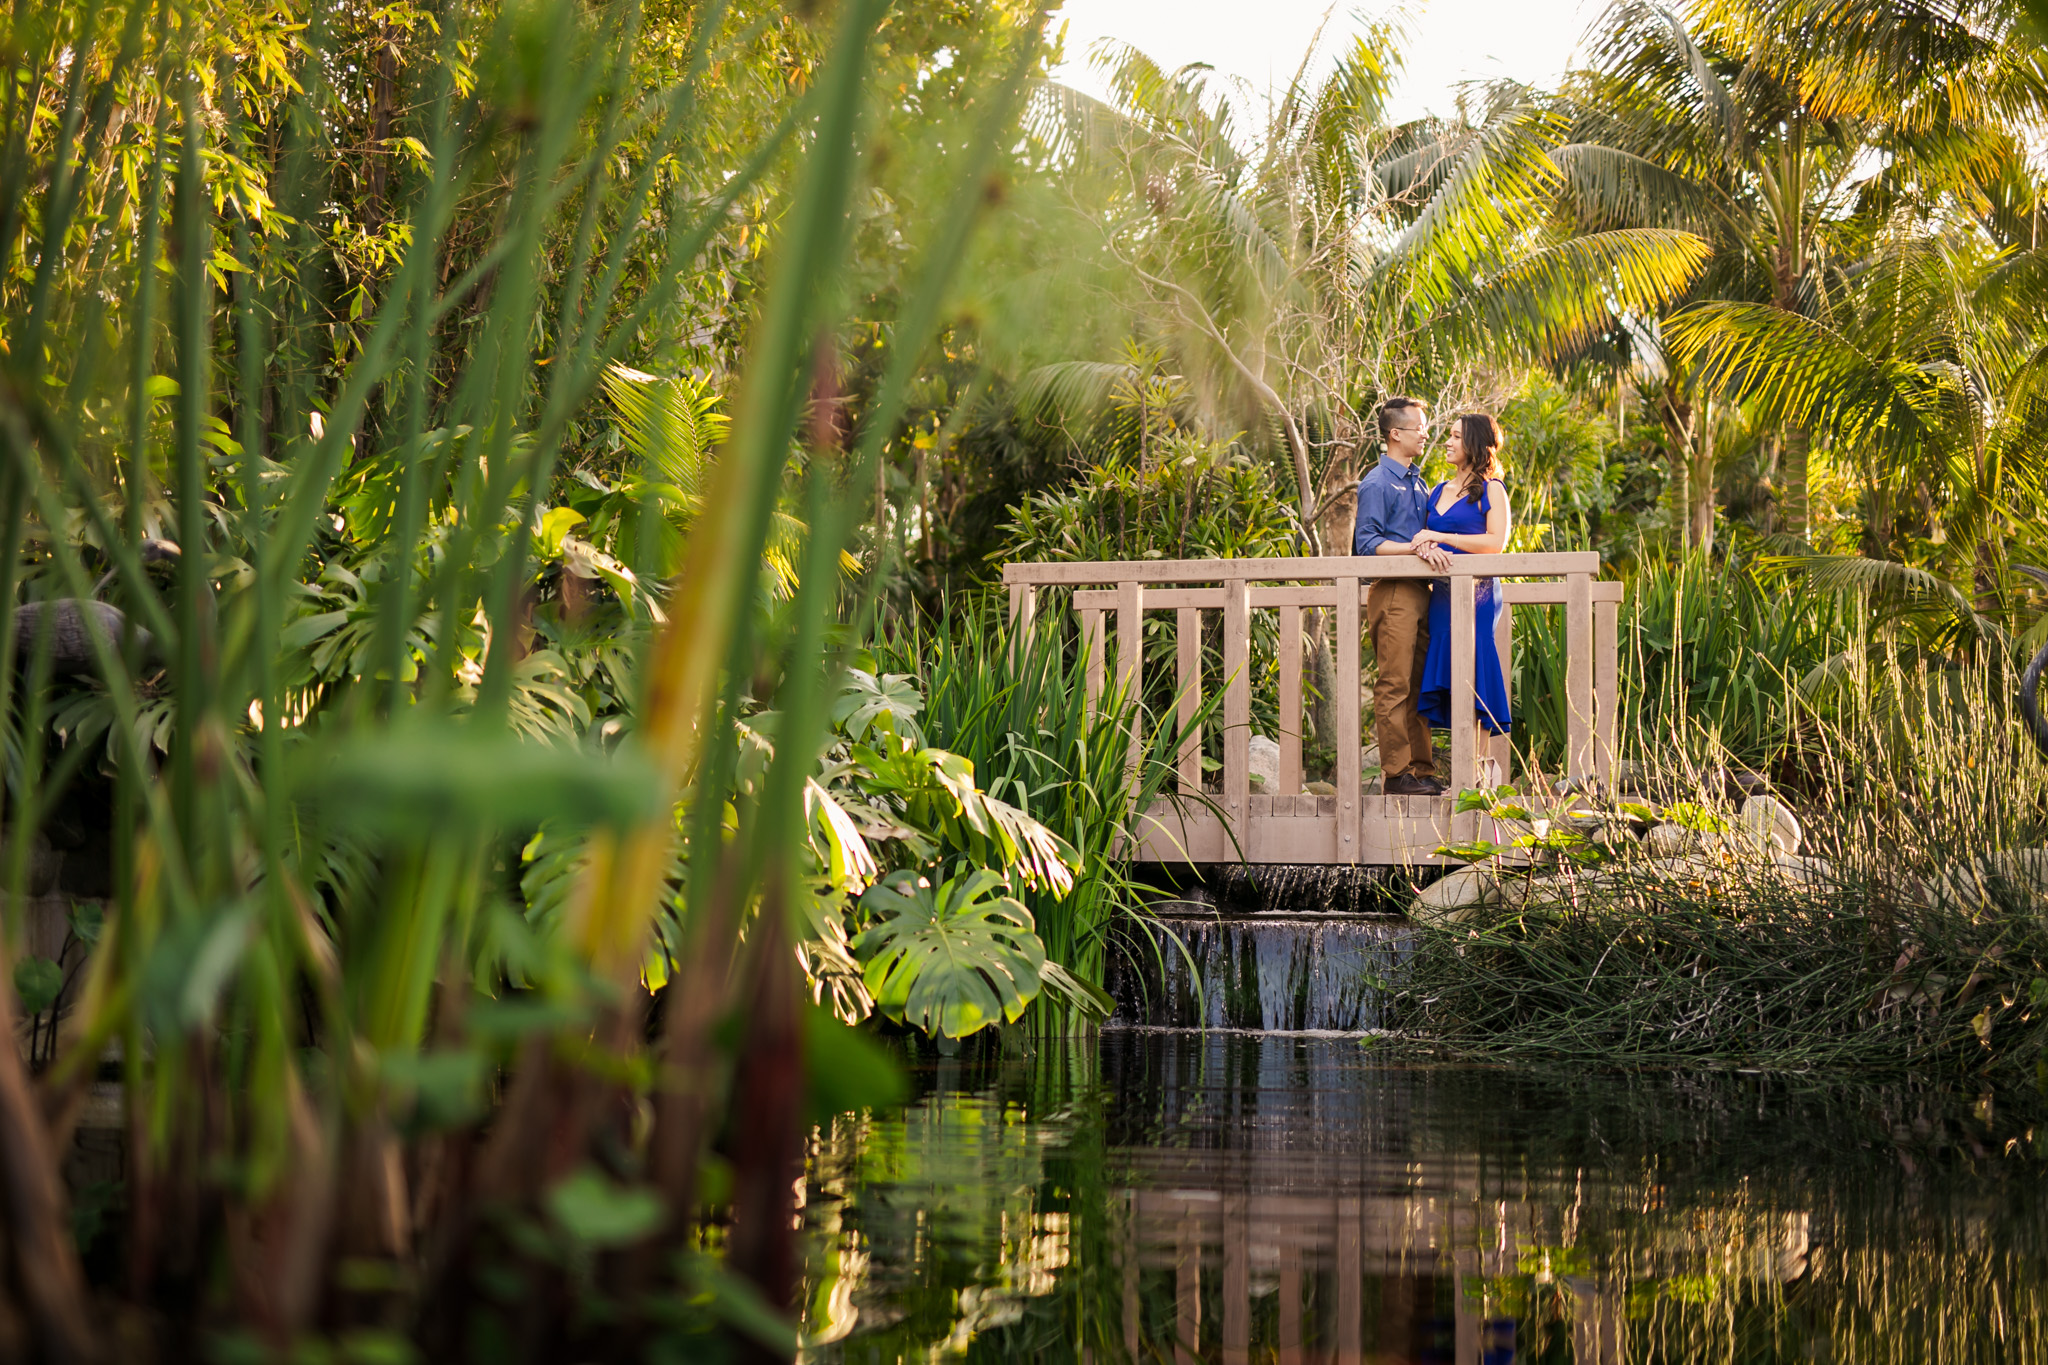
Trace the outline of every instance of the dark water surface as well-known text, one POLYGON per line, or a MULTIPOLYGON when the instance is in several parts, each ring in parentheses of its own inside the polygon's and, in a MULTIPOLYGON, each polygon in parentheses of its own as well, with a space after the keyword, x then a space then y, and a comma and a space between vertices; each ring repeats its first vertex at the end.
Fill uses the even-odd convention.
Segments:
POLYGON ((2026 1100, 1928 1088, 1859 1089, 1732 1074, 1568 1075, 1417 1065, 1339 1039, 1113 1031, 1092 1048, 1002 1064, 937 1063, 917 1073, 918 1097, 894 1114, 842 1117, 816 1135, 808 1184, 807 1359, 832 1362, 983 1361, 1457 1362, 2044 1362, 2048 1361, 2048 1128, 2035 1128, 2026 1100))

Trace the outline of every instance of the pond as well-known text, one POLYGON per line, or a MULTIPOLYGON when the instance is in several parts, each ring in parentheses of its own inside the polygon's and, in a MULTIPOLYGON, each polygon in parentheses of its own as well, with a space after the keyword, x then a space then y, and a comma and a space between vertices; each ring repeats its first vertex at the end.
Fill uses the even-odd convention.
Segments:
POLYGON ((1528 1362, 2048 1362, 2048 1135, 2023 1100, 1936 1087, 1863 1088, 1733 1073, 1577 1075, 1427 1064, 1345 1039, 1122 1029, 1068 1052, 1002 1062, 935 1061, 915 1069, 916 1096, 895 1113, 842 1116, 814 1135, 807 1183, 806 1360, 861 1365, 930 1360, 1518 1365, 1528 1362))

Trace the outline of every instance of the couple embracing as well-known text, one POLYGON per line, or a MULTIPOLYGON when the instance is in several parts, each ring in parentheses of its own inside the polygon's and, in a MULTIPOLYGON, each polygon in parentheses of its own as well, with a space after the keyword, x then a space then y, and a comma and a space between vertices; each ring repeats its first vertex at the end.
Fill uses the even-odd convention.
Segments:
MULTIPOLYGON (((1451 421, 1444 450, 1453 468, 1453 477, 1427 489, 1417 466, 1429 445, 1430 423, 1425 404, 1414 398, 1392 397, 1382 405, 1378 419, 1384 451, 1378 465, 1360 482, 1353 552, 1358 555, 1416 555, 1440 575, 1448 572, 1452 555, 1501 553, 1509 537, 1510 505, 1500 475, 1501 430, 1492 415, 1474 411, 1451 421)), ((1373 709, 1387 795, 1439 795, 1446 789, 1437 774, 1430 729, 1450 727, 1451 682, 1450 596, 1446 579, 1374 579, 1367 594, 1367 625, 1379 666, 1373 709)), ((1477 720, 1491 734, 1506 734, 1511 720, 1495 632, 1501 600, 1491 577, 1477 585, 1474 695, 1477 720)))

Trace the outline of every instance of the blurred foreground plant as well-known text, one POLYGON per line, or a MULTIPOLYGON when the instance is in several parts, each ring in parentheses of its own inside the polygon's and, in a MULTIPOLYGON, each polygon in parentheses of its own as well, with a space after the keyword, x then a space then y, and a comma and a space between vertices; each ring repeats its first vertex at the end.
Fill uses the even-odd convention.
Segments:
MULTIPOLYGON (((1030 51, 971 108, 897 325, 895 357, 852 448, 812 427, 799 463, 808 536, 796 547, 773 533, 810 397, 843 302, 849 211, 860 182, 870 52, 887 4, 847 0, 779 126, 753 130, 722 184, 696 195, 663 178, 723 137, 698 112, 737 25, 717 0, 693 12, 676 82, 651 93, 634 76, 640 9, 528 0, 420 25, 436 57, 395 73, 340 62, 326 19, 273 46, 246 46, 173 6, 29 6, 0 29, 16 88, 0 116, 1 292, 0 713, 8 718, 6 979, 42 1006, 45 970, 15 971, 38 826, 91 763, 111 773, 114 895, 41 1073, 0 1048, 0 1354, 55 1360, 297 1357, 336 1341, 358 1356, 501 1360, 788 1353, 793 1178, 805 1116, 887 1097, 893 1073, 870 1046, 803 1000, 801 870, 839 661, 825 629, 846 600, 847 486, 862 489, 981 207, 1030 51), (732 204, 784 157, 796 162, 725 443, 707 470, 691 450, 695 520, 667 593, 584 541, 544 501, 567 430, 643 323, 667 303, 732 204), (381 289, 348 282, 360 328, 322 364, 300 363, 330 314, 307 223, 333 193, 332 82, 394 79, 373 93, 409 159, 390 173, 381 289), (90 1264, 115 1313, 93 1310, 60 1176, 89 1087, 111 1066, 127 1122, 120 1234, 90 1264), (568 558, 620 606, 620 647, 583 678, 530 647, 535 564, 568 558), (541 825, 580 836, 588 849, 556 922, 517 914, 517 851, 541 825), (87 702, 66 729, 50 711, 54 623, 66 611, 85 623, 87 702), (744 790, 738 698, 765 681, 780 719, 771 756, 744 790), (665 906, 675 975, 652 1013, 641 974, 665 906), (632 695, 632 724, 581 738, 597 686, 632 695), (16 611, 23 565, 45 602, 84 604, 105 588, 118 608, 16 611), (168 598, 149 575, 145 535, 179 543, 168 598), (706 1204, 731 1211, 723 1237, 698 1228, 706 1204)), ((650 533, 641 565, 665 573, 673 542, 650 533)), ((0 988, 0 1023, 14 1033, 16 992, 0 988)))

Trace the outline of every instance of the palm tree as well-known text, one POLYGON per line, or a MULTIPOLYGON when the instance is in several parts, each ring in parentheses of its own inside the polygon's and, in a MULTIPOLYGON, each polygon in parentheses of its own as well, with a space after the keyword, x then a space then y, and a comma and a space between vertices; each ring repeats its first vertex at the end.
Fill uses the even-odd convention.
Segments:
MULTIPOLYGON (((1112 105, 1057 88, 1042 120, 1104 242, 1137 327, 1166 346, 1209 407, 1218 432, 1275 430, 1288 453, 1309 541, 1318 549, 1317 506, 1350 482, 1336 451, 1356 444, 1364 413, 1380 395, 1468 367, 1560 355, 1611 326, 1618 313, 1657 307, 1680 294, 1707 251, 1686 229, 1627 225, 1590 232, 1561 231, 1552 210, 1564 178, 1546 149, 1558 141, 1559 121, 1531 91, 1509 84, 1491 90, 1475 116, 1391 124, 1385 101, 1399 61, 1393 32, 1376 26, 1360 34, 1320 82, 1300 73, 1264 106, 1264 124, 1245 133, 1237 110, 1253 103, 1242 88, 1214 88, 1205 67, 1168 72, 1134 49, 1110 45, 1097 54, 1110 78, 1112 105)), ((1121 370, 1068 366, 1070 396, 1104 398, 1121 370)))
POLYGON ((1907 226, 1879 241, 1858 268, 1834 275, 1804 313, 1762 303, 1701 302, 1670 321, 1666 334, 1671 348, 1704 384, 1754 406, 1765 416, 1820 436, 1850 461, 1863 498, 1863 554, 1872 559, 1925 558, 1965 583, 1979 613, 1994 614, 2007 598, 2005 561, 2011 544, 2036 557, 2048 544, 2040 513, 2048 487, 2048 345, 2048 263, 2032 252, 1993 251, 1974 233, 1926 234, 1907 226))
MULTIPOLYGON (((1688 228, 1713 244, 1710 266, 1665 316, 1705 302, 1757 304, 1811 319, 1824 304, 1829 271, 1851 267, 1893 214, 1946 202, 1994 212, 1989 183, 2018 150, 2014 127, 2040 107, 2035 60, 2002 40, 2007 22, 1988 5, 1875 4, 1874 0, 1701 0, 1683 9, 1625 0, 1602 19, 1591 66, 1570 79, 1563 94, 1572 116, 1571 140, 1555 154, 1570 179, 1572 211, 1588 230, 1626 224, 1688 228)), ((1642 330, 1664 365, 1660 410, 1672 450, 1674 513, 1691 543, 1712 548, 1714 498, 1710 404, 1713 394, 1651 327, 1642 330)), ((1806 531, 1806 459, 1811 433, 1795 425, 1782 432, 1788 529, 1806 531)))

